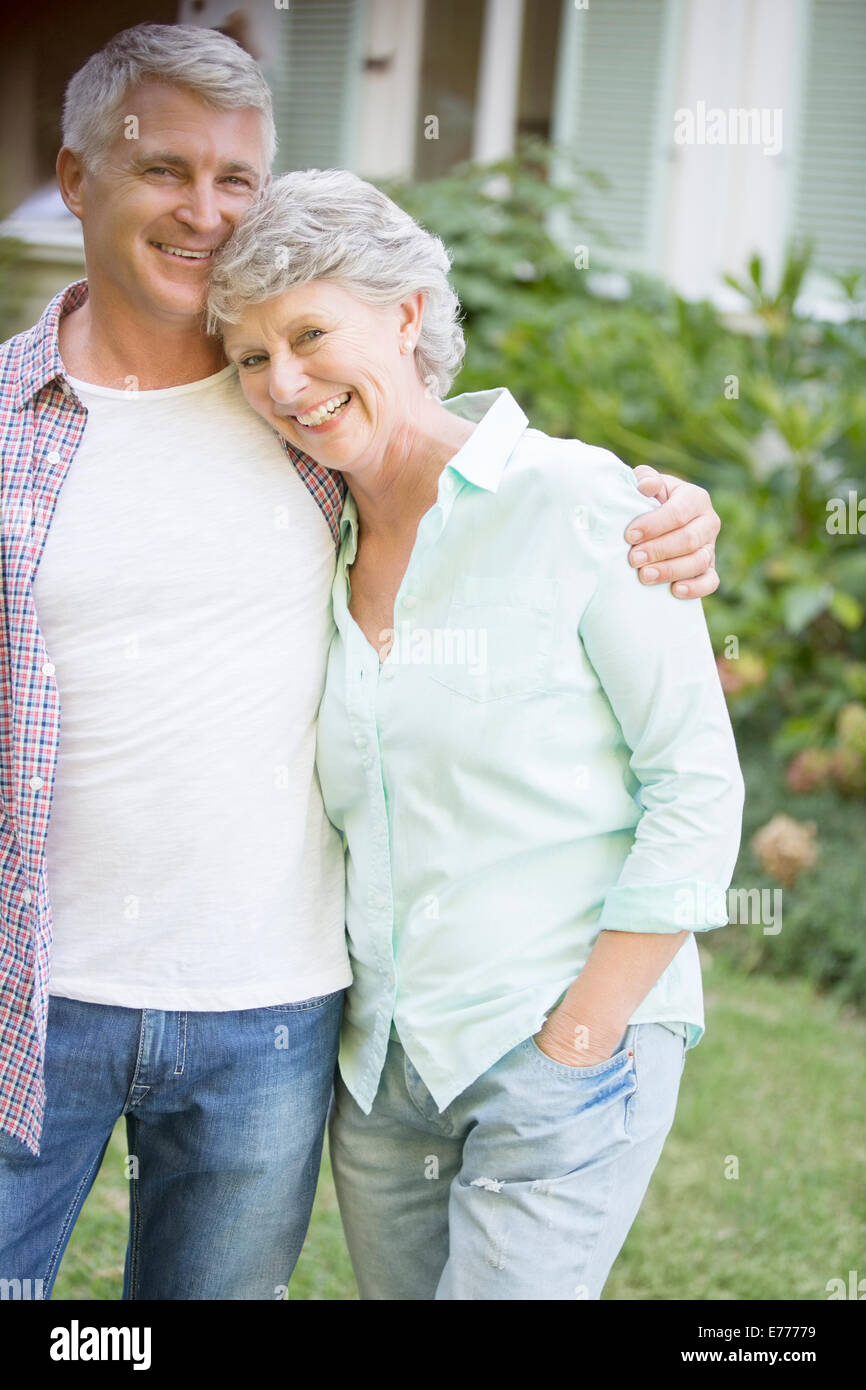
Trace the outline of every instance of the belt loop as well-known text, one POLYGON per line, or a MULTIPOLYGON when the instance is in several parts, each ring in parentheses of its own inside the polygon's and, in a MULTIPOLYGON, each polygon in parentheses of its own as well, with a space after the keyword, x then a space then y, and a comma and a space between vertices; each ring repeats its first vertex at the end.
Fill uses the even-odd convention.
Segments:
POLYGON ((177 1017, 177 1039, 176 1062, 174 1072, 175 1076, 183 1074, 185 1062, 187 1027, 187 1012, 178 1012, 177 1017))

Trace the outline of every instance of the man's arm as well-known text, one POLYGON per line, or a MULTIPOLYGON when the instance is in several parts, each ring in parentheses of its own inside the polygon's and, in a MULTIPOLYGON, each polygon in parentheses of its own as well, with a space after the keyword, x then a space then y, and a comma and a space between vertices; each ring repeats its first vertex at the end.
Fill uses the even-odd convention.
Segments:
POLYGON ((629 562, 638 569, 641 581, 648 585, 671 584, 674 596, 681 598, 703 597, 712 594, 720 586, 715 567, 715 543, 722 522, 713 508, 709 492, 705 488, 659 472, 644 463, 633 470, 638 489, 646 495, 654 497, 663 505, 636 518, 628 526, 625 537, 633 545, 628 555, 629 562))

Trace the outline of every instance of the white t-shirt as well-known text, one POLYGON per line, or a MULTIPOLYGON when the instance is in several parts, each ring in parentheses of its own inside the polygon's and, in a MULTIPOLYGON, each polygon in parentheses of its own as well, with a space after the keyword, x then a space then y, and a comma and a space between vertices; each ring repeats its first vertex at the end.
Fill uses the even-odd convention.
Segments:
POLYGON ((84 435, 60 494, 33 586, 38 618, 57 680, 61 707, 60 752, 46 847, 46 870, 54 924, 50 992, 97 1003, 168 1010, 232 1010, 306 999, 342 988, 352 979, 344 938, 344 865, 341 839, 325 816, 314 762, 316 721, 332 627, 330 596, 336 551, 327 522, 270 430, 245 404, 233 365, 206 379, 174 388, 134 393, 69 380, 88 412, 84 435))

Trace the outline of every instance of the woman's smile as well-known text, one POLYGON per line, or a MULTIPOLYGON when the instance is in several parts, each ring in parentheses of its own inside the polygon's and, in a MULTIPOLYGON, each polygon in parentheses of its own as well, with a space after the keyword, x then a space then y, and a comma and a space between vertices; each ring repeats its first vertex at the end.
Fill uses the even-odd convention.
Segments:
POLYGON ((302 412, 289 417, 305 430, 318 434, 327 432, 336 428, 338 423, 349 413, 354 402, 354 392, 345 391, 324 399, 324 400, 302 412))

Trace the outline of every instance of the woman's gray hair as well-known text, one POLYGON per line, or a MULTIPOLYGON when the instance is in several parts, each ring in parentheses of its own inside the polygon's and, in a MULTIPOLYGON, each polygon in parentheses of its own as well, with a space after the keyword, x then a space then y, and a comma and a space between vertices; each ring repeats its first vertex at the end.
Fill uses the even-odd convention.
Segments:
POLYGON ((118 135, 128 94, 133 85, 148 79, 183 88, 208 105, 219 110, 254 108, 262 113, 267 174, 277 148, 270 90, 256 61, 230 37, 212 30, 188 25, 141 24, 117 34, 72 77, 65 91, 62 122, 62 143, 78 154, 90 170, 97 170, 118 135))
POLYGON ((207 303, 207 332, 219 333, 224 323, 238 323, 243 307, 273 298, 294 287, 317 280, 333 281, 372 307, 390 307, 421 290, 424 295, 423 319, 414 354, 419 377, 440 396, 445 396, 460 367, 465 349, 458 298, 448 279, 450 257, 441 239, 425 229, 374 185, 347 171, 310 169, 287 174, 271 182, 244 215, 215 259, 207 303))

